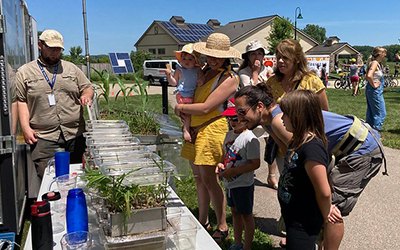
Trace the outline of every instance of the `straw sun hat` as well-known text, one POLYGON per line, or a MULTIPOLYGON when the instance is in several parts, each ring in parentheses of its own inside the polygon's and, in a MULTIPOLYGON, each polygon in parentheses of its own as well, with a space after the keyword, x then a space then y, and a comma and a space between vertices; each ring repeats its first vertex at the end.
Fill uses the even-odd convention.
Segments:
POLYGON ((230 46, 230 40, 228 36, 224 34, 220 33, 213 33, 207 38, 207 42, 199 42, 194 44, 193 46, 193 50, 202 54, 208 56, 219 58, 239 58, 241 57, 241 53, 237 50, 234 48, 230 46))

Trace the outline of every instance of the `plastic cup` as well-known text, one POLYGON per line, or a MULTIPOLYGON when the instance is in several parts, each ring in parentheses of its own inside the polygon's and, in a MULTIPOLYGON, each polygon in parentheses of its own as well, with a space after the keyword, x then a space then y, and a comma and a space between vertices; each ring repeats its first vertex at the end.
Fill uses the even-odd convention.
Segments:
POLYGON ((69 174, 70 170, 70 152, 65 152, 56 152, 54 157, 55 159, 55 169, 56 177, 58 177, 64 175, 69 174))
POLYGON ((65 204, 63 204, 60 193, 58 192, 49 192, 42 195, 42 200, 47 201, 50 203, 51 208, 51 212, 52 224, 53 234, 58 234, 64 231, 65 229, 65 208, 66 208, 65 204))
POLYGON ((91 233, 84 231, 77 231, 79 232, 75 232, 64 234, 60 241, 61 246, 63 250, 87 250, 92 249, 92 237, 91 233))

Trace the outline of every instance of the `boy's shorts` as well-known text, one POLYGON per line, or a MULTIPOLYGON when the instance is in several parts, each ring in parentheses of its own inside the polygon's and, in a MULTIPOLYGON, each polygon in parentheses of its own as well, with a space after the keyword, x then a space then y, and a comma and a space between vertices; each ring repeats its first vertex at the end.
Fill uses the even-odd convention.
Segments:
POLYGON ((332 202, 341 212, 342 216, 347 216, 353 209, 359 197, 371 179, 378 173, 383 161, 383 156, 378 146, 372 152, 362 155, 350 155, 343 158, 335 165, 329 175, 329 180, 332 190, 332 202))
POLYGON ((194 101, 194 97, 182 97, 182 95, 178 92, 176 95, 176 99, 178 104, 192 104, 194 101))
POLYGON ((226 191, 227 203, 229 207, 233 207, 236 209, 237 213, 245 215, 252 214, 253 207, 254 201, 254 183, 253 185, 246 187, 239 187, 230 189, 226 189, 226 191))

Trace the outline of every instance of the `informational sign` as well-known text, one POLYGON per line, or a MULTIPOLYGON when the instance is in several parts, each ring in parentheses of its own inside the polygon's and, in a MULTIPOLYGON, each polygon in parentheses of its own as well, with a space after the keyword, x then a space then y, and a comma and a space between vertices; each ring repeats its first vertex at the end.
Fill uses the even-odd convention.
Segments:
POLYGON ((109 53, 109 56, 111 64, 114 74, 134 73, 134 69, 130 58, 128 53, 109 53))
POLYGON ((330 72, 329 65, 330 57, 325 55, 313 55, 307 56, 306 54, 306 56, 308 63, 308 67, 311 69, 317 69, 317 65, 319 65, 321 70, 323 64, 326 64, 326 72, 330 72))
MULTIPOLYGON (((306 56, 308 63, 308 67, 311 69, 316 69, 318 64, 322 69, 322 65, 325 64, 326 64, 327 73, 328 72, 330 72, 329 67, 329 65, 330 57, 325 55, 306 55, 306 56)), ((264 65, 266 66, 275 67, 277 64, 276 57, 274 56, 265 56, 263 60, 264 65)))

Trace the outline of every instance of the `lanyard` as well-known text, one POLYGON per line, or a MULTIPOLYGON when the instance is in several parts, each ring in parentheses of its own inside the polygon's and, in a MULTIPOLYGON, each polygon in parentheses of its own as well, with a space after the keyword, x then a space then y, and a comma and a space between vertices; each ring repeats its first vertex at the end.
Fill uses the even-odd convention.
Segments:
POLYGON ((54 74, 53 75, 52 81, 51 83, 48 77, 42 66, 39 62, 38 60, 37 63, 44 77, 49 85, 50 85, 52 91, 56 80, 56 78, 58 69, 58 65, 55 66, 54 74))

